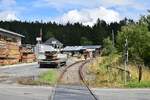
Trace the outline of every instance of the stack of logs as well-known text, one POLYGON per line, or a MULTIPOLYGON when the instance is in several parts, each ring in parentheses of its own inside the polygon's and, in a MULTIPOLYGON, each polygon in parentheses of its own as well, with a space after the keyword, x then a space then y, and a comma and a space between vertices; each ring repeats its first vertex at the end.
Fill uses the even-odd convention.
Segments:
POLYGON ((22 47, 21 50, 21 59, 23 63, 29 63, 34 62, 36 58, 34 53, 32 49, 30 48, 22 47))
POLYGON ((20 59, 21 59, 20 50, 19 45, 18 47, 17 43, 14 42, 4 41, 1 40, 0 43, 0 65, 9 65, 19 63, 20 59))
POLYGON ((58 60, 57 55, 55 51, 54 52, 50 52, 46 51, 45 54, 47 60, 58 60))
POLYGON ((35 55, 32 49, 27 48, 23 47, 20 47, 17 42, 12 42, 4 40, 0 40, 0 66, 6 65, 10 65, 20 63, 24 62, 22 63, 27 63, 34 62, 36 57, 35 56, 35 55))

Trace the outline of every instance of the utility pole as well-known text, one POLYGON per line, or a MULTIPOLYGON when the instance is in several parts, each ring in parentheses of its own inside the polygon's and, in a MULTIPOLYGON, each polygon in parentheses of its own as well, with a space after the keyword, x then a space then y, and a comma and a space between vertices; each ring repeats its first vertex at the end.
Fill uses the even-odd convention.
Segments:
POLYGON ((36 50, 37 54, 37 58, 39 61, 40 51, 40 45, 42 42, 42 27, 40 30, 39 36, 36 38, 37 42, 37 52, 36 50))
POLYGON ((125 68, 124 75, 124 82, 126 85, 127 79, 127 70, 128 58, 128 40, 126 38, 125 42, 125 46, 124 55, 124 60, 125 58, 124 63, 124 70, 125 68))
POLYGON ((40 32, 41 43, 42 43, 42 39, 43 31, 41 27, 40 32))
POLYGON ((114 49, 115 45, 115 40, 113 39, 115 39, 114 35, 114 31, 112 29, 112 44, 114 49))

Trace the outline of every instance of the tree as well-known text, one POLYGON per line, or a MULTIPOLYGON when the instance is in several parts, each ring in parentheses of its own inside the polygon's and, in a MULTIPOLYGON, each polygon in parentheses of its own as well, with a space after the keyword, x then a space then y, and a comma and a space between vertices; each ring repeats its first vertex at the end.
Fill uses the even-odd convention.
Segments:
POLYGON ((113 43, 110 39, 110 37, 107 37, 107 38, 103 40, 103 45, 104 43, 103 47, 104 45, 103 54, 103 55, 107 55, 115 53, 116 51, 115 46, 114 48, 113 43))
POLYGON ((103 44, 103 39, 107 38, 109 36, 109 32, 112 32, 110 31, 109 31, 108 24, 103 20, 98 19, 96 23, 92 28, 93 28, 92 41, 94 41, 94 43, 99 44, 97 43, 103 44))
POLYGON ((53 33, 51 32, 46 32, 44 35, 44 40, 46 40, 52 37, 54 37, 53 33))
POLYGON ((140 58, 140 62, 142 60, 146 63, 150 62, 150 51, 149 53, 150 47, 150 33, 148 29, 148 26, 145 24, 139 23, 135 23, 137 24, 129 24, 125 26, 122 27, 117 36, 117 47, 120 52, 122 52, 124 48, 125 39, 127 38, 128 39, 128 43, 129 57, 130 58, 133 60, 134 60, 138 61, 140 58))
POLYGON ((82 37, 80 41, 80 44, 83 45, 92 45, 92 41, 88 40, 86 37, 82 37))

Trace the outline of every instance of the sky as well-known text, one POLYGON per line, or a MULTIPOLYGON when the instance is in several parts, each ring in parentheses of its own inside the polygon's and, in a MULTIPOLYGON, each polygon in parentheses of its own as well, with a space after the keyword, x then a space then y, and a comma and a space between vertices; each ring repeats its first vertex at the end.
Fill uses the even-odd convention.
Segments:
POLYGON ((15 20, 28 21, 41 21, 41 20, 45 22, 54 21, 61 24, 65 24, 68 22, 72 23, 79 22, 83 24, 84 25, 88 25, 92 26, 96 22, 98 18, 104 20, 108 23, 114 22, 118 22, 126 17, 132 19, 136 21, 140 18, 140 16, 148 14, 147 10, 150 9, 150 1, 148 0, 0 0, 0 20, 7 21, 15 20))

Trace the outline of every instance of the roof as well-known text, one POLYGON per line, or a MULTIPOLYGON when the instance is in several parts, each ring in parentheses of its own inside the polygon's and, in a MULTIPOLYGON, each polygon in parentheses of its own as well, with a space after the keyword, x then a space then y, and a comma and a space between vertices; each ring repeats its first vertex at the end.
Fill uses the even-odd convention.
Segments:
POLYGON ((16 36, 21 37, 25 37, 22 35, 11 31, 1 28, 0 27, 0 32, 2 32, 16 36))
POLYGON ((67 46, 61 51, 78 51, 82 50, 82 46, 67 46))
POLYGON ((64 51, 78 51, 82 50, 89 49, 93 50, 101 48, 101 46, 99 45, 91 45, 87 46, 67 46, 63 49, 61 50, 64 51))
POLYGON ((61 42, 56 39, 57 38, 51 37, 53 38, 49 38, 44 44, 54 44, 53 42, 57 42, 55 44, 60 45, 63 45, 61 42))
POLYGON ((101 48, 101 45, 90 45, 88 46, 82 46, 84 50, 85 49, 97 49, 101 48))

